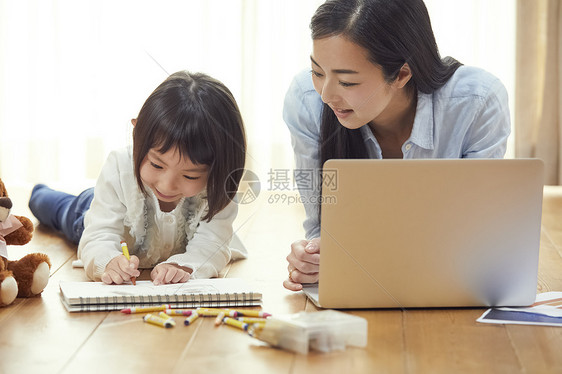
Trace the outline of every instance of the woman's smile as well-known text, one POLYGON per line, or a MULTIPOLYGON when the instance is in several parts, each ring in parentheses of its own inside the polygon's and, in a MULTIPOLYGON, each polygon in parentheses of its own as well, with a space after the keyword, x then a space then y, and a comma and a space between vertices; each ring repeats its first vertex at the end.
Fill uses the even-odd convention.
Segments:
POLYGON ((342 109, 331 107, 337 117, 341 119, 345 119, 346 118, 353 113, 353 110, 351 109, 342 109))

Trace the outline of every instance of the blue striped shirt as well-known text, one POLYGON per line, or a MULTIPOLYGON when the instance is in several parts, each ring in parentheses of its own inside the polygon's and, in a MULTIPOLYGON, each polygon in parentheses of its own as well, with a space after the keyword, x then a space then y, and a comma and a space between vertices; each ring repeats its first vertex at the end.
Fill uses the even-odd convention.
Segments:
MULTIPOLYGON (((484 70, 475 67, 461 66, 444 86, 430 94, 418 93, 416 113, 410 138, 401 146, 404 159, 427 158, 502 158, 506 150, 507 140, 511 128, 507 92, 500 80, 484 70)), ((290 131, 294 151, 297 170, 312 170, 319 171, 321 167, 319 149, 321 115, 323 104, 320 97, 313 87, 310 70, 306 70, 295 76, 285 97, 283 117, 290 131)), ((305 207, 307 217, 304 223, 307 239, 320 236, 320 225, 317 204, 321 192, 317 177, 313 185, 306 189, 301 184, 299 191, 305 207)), ((365 125, 361 129, 369 157, 376 159, 382 158, 382 151, 369 126, 365 125)))

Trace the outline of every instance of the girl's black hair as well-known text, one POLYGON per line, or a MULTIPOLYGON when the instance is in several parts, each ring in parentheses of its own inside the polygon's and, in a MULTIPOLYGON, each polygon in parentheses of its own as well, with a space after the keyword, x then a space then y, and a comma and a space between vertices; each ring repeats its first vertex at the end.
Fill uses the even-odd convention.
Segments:
POLYGON ((241 179, 245 162, 246 144, 244 126, 238 106, 230 90, 219 81, 205 74, 181 71, 171 75, 153 91, 140 110, 133 132, 133 150, 134 170, 139 188, 146 194, 140 175, 141 165, 150 149, 154 148, 163 154, 171 149, 177 149, 181 156, 198 165, 207 165, 209 173, 207 187, 208 213, 201 219, 210 221, 212 217, 226 207, 234 197, 241 179))
MULTIPOLYGON (((397 78, 402 66, 407 62, 413 75, 406 86, 412 95, 417 95, 417 91, 430 93, 443 86, 462 64, 451 57, 441 59, 432 29, 428 12, 422 0, 328 0, 319 7, 312 18, 310 26, 313 40, 334 36, 342 36, 368 51, 368 58, 372 63, 381 67, 385 79, 389 84, 397 78)), ((332 110, 325 103, 322 111, 320 151, 321 165, 330 158, 367 158, 367 151, 359 129, 351 130, 341 125, 332 110)))

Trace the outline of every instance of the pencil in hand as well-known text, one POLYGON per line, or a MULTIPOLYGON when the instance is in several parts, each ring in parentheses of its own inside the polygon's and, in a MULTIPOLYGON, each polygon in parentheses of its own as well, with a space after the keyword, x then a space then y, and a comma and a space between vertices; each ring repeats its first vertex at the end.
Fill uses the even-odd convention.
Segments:
MULTIPOLYGON (((125 241, 121 241, 120 243, 122 248, 123 254, 127 259, 128 260, 130 261, 130 257, 127 245, 125 241)), ((136 285, 136 277, 131 277, 131 282, 134 284, 132 285, 136 285)))

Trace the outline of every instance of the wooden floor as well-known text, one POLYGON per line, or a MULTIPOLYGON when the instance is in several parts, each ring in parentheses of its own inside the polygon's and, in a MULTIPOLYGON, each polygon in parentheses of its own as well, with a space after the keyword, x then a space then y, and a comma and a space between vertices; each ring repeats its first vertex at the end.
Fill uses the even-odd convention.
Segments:
MULTIPOLYGON (((10 306, 0 309, 0 373, 222 373, 546 373, 562 373, 562 328, 507 325, 488 325, 475 322, 485 309, 373 310, 350 312, 368 319, 368 347, 364 349, 354 348, 327 354, 300 355, 272 348, 231 327, 215 327, 211 319, 199 319, 193 326, 164 329, 145 324, 137 317, 114 312, 67 313, 59 299, 58 283, 62 280, 87 280, 82 269, 73 269, 71 263, 76 257, 76 247, 39 225, 31 243, 23 247, 9 247, 10 256, 14 259, 32 252, 43 252, 49 255, 53 264, 49 284, 41 297, 17 300, 10 306)), ((291 241, 303 236, 301 225, 304 214, 301 206, 273 201, 264 193, 255 202, 242 206, 235 227, 251 253, 249 259, 232 264, 221 275, 229 277, 242 277, 259 285, 264 295, 263 310, 276 314, 316 310, 302 294, 286 291, 281 284, 286 275, 286 256, 291 241)), ((562 187, 545 187, 538 291, 562 291, 562 187)), ((26 206, 29 189, 11 190, 15 213, 31 216, 26 206)))

